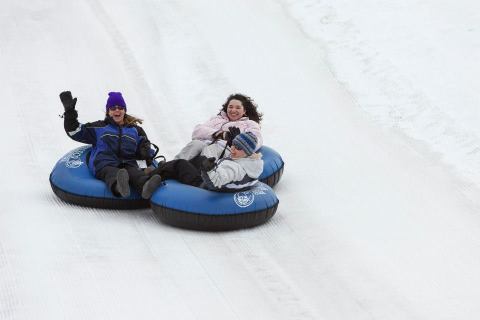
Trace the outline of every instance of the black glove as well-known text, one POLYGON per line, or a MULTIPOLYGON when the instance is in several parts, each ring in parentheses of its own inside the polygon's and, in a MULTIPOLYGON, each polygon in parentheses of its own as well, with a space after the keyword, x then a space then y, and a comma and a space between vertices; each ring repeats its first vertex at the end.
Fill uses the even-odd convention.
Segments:
POLYGON ((232 142, 237 135, 240 134, 240 130, 238 127, 232 126, 234 127, 229 127, 228 132, 226 132, 226 137, 227 145, 230 146, 232 145, 232 142))
POLYGON ((76 101, 77 103, 77 98, 74 98, 74 100, 70 91, 65 91, 59 94, 60 98, 60 99, 64 107, 66 113, 70 111, 75 109, 76 101))
POLYGON ((216 167, 215 166, 216 159, 215 157, 211 157, 203 160, 200 166, 200 169, 203 171, 207 172, 211 170, 216 167))
POLYGON ((149 160, 152 158, 151 149, 151 144, 148 140, 144 139, 141 143, 138 148, 138 154, 140 159, 143 160, 149 160))

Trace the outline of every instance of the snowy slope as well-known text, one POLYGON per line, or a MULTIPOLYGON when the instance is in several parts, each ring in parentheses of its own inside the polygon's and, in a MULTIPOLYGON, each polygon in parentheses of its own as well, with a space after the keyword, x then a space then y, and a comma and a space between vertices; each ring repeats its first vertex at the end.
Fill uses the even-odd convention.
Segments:
POLYGON ((476 202, 480 183, 480 133, 478 122, 480 118, 479 97, 480 84, 477 80, 480 73, 480 66, 477 62, 480 48, 480 41, 477 35, 480 22, 480 4, 476 1, 466 0, 456 4, 449 0, 432 1, 428 0, 387 1, 369 0, 354 3, 350 1, 294 0, 281 1, 287 10, 298 22, 302 30, 311 38, 324 45, 328 62, 336 77, 355 98, 355 104, 364 110, 380 124, 400 131, 416 141, 416 147, 419 151, 432 153, 432 158, 441 160, 452 172, 463 180, 463 192, 476 202), (470 190, 471 183, 476 190, 470 190))
MULTIPOLYGON (((332 51, 339 46, 331 41, 329 32, 306 30, 312 16, 322 17, 325 9, 315 1, 232 0, 228 1, 136 1, 90 0, 68 3, 56 0, 6 1, 0 2, 0 89, 3 119, 0 165, 5 168, 0 185, 3 208, 0 212, 0 319, 431 319, 474 319, 479 317, 480 278, 479 225, 476 180, 457 175, 462 167, 444 161, 446 156, 456 157, 455 149, 445 149, 440 157, 430 140, 415 135, 404 126, 392 126, 387 118, 373 117, 359 89, 374 90, 376 85, 366 77, 362 87, 353 87, 364 76, 354 68, 366 68, 372 72, 383 64, 374 60, 367 66, 343 56, 333 58, 332 51), (275 190, 280 200, 279 210, 270 223, 250 230, 224 233, 202 233, 171 228, 158 222, 150 210, 126 211, 88 209, 66 204, 54 197, 47 178, 56 160, 78 144, 66 138, 59 115, 62 111, 57 93, 69 88, 77 98, 81 121, 102 118, 107 91, 123 91, 130 113, 143 117, 147 133, 169 159, 189 140, 193 126, 215 113, 228 94, 239 91, 253 96, 266 116, 263 125, 265 143, 281 153, 286 163, 285 175, 275 190), (350 65, 349 73, 338 71, 350 65)), ((388 42, 377 39, 362 47, 363 42, 354 44, 363 51, 374 45, 388 47, 388 42)), ((460 132, 470 131, 470 125, 458 118, 454 128, 460 132)), ((428 88, 428 96, 442 95, 441 86, 428 88)), ((465 107, 462 117, 475 117, 474 107, 465 107)), ((431 24, 442 26, 446 16, 438 14, 431 24)), ((339 1, 345 15, 356 8, 339 1)), ((372 25, 359 19, 354 26, 368 28, 372 25)), ((449 12, 448 2, 436 12, 449 12)), ((422 1, 422 5, 434 7, 434 1, 422 1)), ((461 88, 469 88, 470 80, 463 80, 461 88)), ((435 67, 425 58, 426 69, 435 67)), ((447 16, 453 23, 462 17, 447 16)), ((371 12, 356 15, 367 19, 371 12)), ((381 72, 396 79, 396 73, 381 72)), ((408 32, 416 34, 415 24, 408 32)))

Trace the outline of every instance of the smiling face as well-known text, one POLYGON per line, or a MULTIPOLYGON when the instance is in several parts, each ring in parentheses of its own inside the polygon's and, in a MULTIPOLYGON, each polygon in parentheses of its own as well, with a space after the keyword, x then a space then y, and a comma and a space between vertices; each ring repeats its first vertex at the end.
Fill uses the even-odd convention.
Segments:
POLYGON ((246 152, 241 149, 238 148, 233 145, 232 145, 230 150, 231 154, 231 158, 233 159, 237 159, 247 157, 247 156, 246 152))
POLYGON ((245 109, 241 101, 239 100, 233 99, 228 102, 226 113, 230 121, 236 121, 243 117, 245 114, 245 109))
POLYGON ((108 116, 112 118, 117 125, 122 125, 124 124, 124 120, 125 114, 126 113, 125 108, 118 106, 114 106, 108 109, 108 116))

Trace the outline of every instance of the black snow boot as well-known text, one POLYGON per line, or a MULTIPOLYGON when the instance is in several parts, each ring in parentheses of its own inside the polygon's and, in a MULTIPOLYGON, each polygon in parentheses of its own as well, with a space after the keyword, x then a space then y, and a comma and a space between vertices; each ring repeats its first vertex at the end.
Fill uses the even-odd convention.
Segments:
POLYGON ((150 198, 156 189, 162 184, 162 180, 160 175, 159 174, 155 174, 148 180, 147 180, 143 187, 142 192, 142 198, 146 199, 150 199, 150 198))
POLYGON ((124 198, 129 196, 130 194, 129 180, 129 176, 128 171, 124 168, 121 169, 117 171, 116 178, 115 191, 122 197, 124 198))

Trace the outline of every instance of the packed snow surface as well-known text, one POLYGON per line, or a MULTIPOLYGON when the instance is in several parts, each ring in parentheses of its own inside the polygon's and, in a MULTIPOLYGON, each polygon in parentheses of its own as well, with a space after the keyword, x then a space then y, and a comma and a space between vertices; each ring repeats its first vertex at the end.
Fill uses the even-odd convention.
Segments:
POLYGON ((0 2, 0 89, 2 117, 0 208, 0 319, 239 319, 476 319, 480 317, 480 190, 480 113, 479 108, 480 2, 469 0, 364 1, 326 0, 160 0, 114 1, 4 0, 0 2), (126 211, 93 209, 66 204, 53 194, 47 177, 60 157, 80 145, 66 137, 60 115, 63 111, 57 94, 70 89, 76 98, 81 122, 102 119, 108 91, 122 91, 130 113, 145 119, 143 127, 169 160, 189 141, 194 125, 216 114, 229 93, 242 92, 254 97, 264 115, 262 126, 265 144, 277 150, 286 162, 285 173, 275 190, 281 202, 273 220, 257 228, 232 232, 208 233, 176 229, 160 223, 150 209, 126 211))

